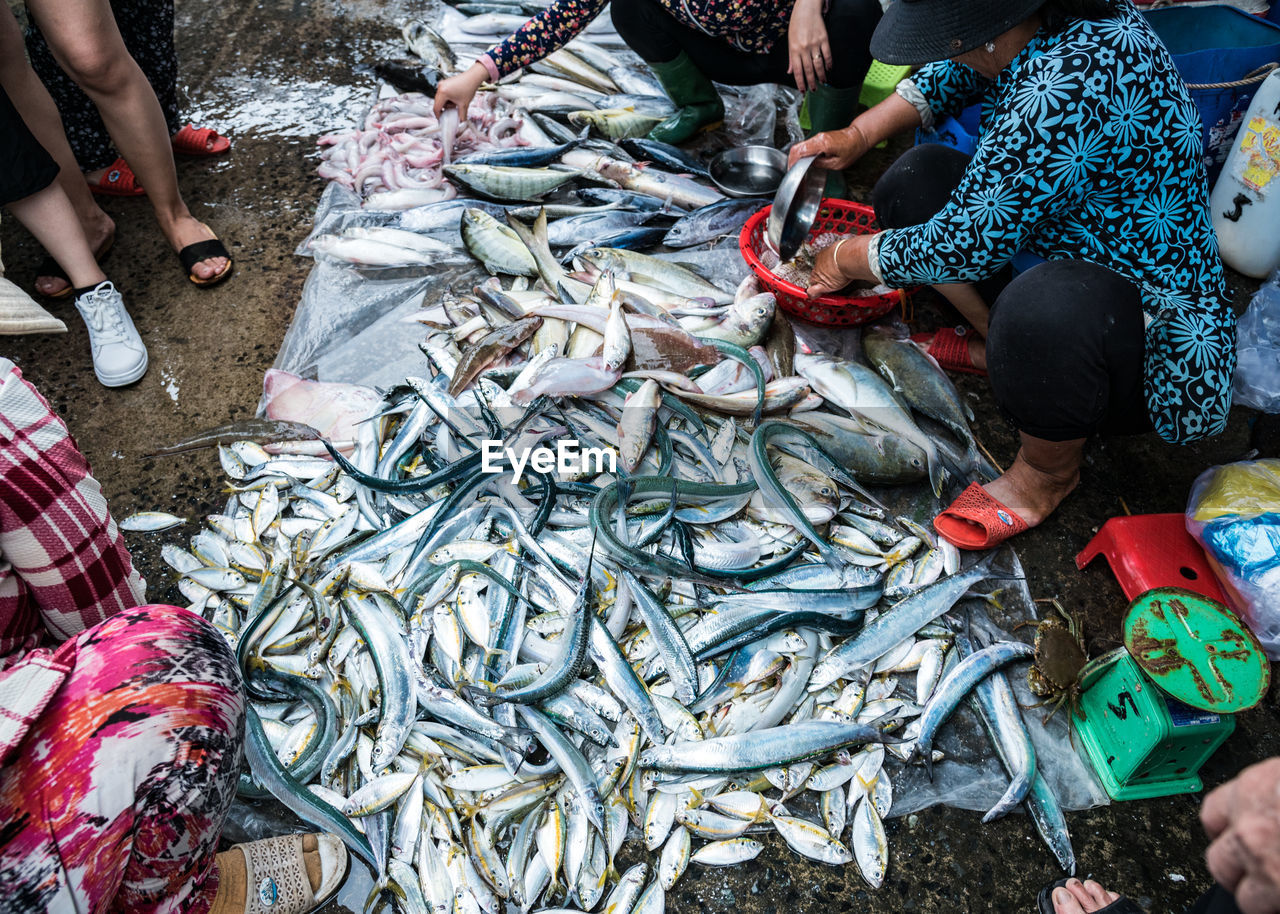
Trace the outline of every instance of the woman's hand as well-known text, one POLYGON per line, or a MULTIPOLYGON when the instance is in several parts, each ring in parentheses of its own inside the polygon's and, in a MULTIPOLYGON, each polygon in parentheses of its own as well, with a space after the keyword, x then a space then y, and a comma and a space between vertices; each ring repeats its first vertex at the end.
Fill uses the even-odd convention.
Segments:
POLYGON ((868 246, 872 235, 851 235, 820 251, 816 259, 806 294, 809 299, 841 290, 855 279, 875 279, 870 270, 867 254, 868 246))
POLYGON ((482 63, 477 62, 462 73, 448 78, 439 83, 435 92, 433 110, 438 118, 446 106, 452 105, 458 109, 460 121, 466 119, 469 106, 481 84, 489 78, 489 73, 482 63))
POLYGON ((818 156, 815 165, 831 170, 844 170, 869 150, 870 146, 867 140, 857 126, 851 124, 848 128, 816 134, 809 139, 795 145, 789 151, 788 167, 793 166, 798 159, 808 156, 818 156))
POLYGON ((791 16, 788 33, 788 41, 790 62, 788 73, 792 74, 800 91, 804 92, 815 88, 826 81, 828 69, 833 61, 827 31, 822 16, 823 0, 796 0, 791 16))

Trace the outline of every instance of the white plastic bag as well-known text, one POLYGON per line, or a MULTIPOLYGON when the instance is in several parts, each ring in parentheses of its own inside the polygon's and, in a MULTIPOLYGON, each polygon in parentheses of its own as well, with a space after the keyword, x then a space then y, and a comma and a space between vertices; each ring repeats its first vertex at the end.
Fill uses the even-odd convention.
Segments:
POLYGON ((1238 324, 1237 337, 1237 353, 1238 361, 1234 384, 1234 402, 1270 413, 1280 413, 1280 268, 1261 285, 1238 324))

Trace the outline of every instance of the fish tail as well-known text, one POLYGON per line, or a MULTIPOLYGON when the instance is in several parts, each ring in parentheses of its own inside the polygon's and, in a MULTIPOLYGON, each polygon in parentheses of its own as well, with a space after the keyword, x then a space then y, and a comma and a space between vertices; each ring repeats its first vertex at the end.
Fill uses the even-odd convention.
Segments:
POLYGON ((1011 547, 1005 546, 983 559, 976 567, 980 567, 984 570, 986 579, 1009 580, 1025 580, 1025 574, 1017 562, 1017 558, 1011 547))
POLYGON ((930 441, 930 446, 926 451, 927 464, 929 480, 935 496, 941 497, 945 478, 945 471, 938 451, 930 441))

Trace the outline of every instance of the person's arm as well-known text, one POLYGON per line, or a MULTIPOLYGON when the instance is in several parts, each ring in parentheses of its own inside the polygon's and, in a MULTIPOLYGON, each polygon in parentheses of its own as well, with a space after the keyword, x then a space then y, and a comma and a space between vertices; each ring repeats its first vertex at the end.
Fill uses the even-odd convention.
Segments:
POLYGON ((856 238, 841 246, 837 264, 835 245, 818 256, 809 293, 815 295, 841 288, 851 279, 858 278, 898 285, 970 283, 987 276, 1008 262, 1032 235, 1038 222, 1067 206, 1088 189, 1094 168, 1103 166, 1108 146, 1100 135, 1079 134, 1066 138, 1042 129, 1034 118, 1021 111, 999 110, 947 204, 927 223, 856 238), (1082 164, 1073 159, 1078 151, 1088 156, 1082 164), (1071 142, 1070 154, 1062 147, 1071 142))
POLYGON ((441 82, 436 91, 434 109, 437 117, 445 106, 452 104, 459 108, 460 117, 465 118, 468 107, 480 85, 487 79, 495 81, 519 68, 540 60, 562 47, 586 28, 604 8, 609 0, 557 0, 528 21, 503 42, 492 47, 466 71, 441 82))
POLYGON ((920 113, 906 100, 895 94, 857 116, 848 128, 816 134, 811 138, 793 146, 789 152, 789 167, 801 158, 814 155, 819 157, 815 164, 821 167, 836 170, 845 169, 880 142, 908 129, 920 126, 920 113))
POLYGON ((0 553, 11 564, 21 599, 33 602, 45 627, 58 642, 93 626, 114 613, 140 604, 145 599, 145 583, 134 569, 123 539, 110 515, 100 487, 66 427, 40 395, 9 362, 0 359, 0 553))
POLYGON ((930 130, 936 121, 958 113, 982 95, 992 83, 969 66, 948 60, 928 64, 898 84, 895 94, 912 104, 921 116, 921 126, 930 130))

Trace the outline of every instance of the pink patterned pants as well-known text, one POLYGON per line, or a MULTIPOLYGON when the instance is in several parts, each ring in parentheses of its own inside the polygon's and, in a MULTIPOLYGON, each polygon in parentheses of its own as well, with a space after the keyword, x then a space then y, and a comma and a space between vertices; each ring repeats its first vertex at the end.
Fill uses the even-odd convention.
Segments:
POLYGON ((70 675, 0 773, 0 914, 43 912, 131 912, 135 914, 206 914, 218 887, 214 857, 221 828, 234 794, 242 757, 244 725, 243 689, 233 654, 223 638, 201 618, 177 607, 153 605, 123 611, 61 645, 56 655, 74 664, 70 675))

